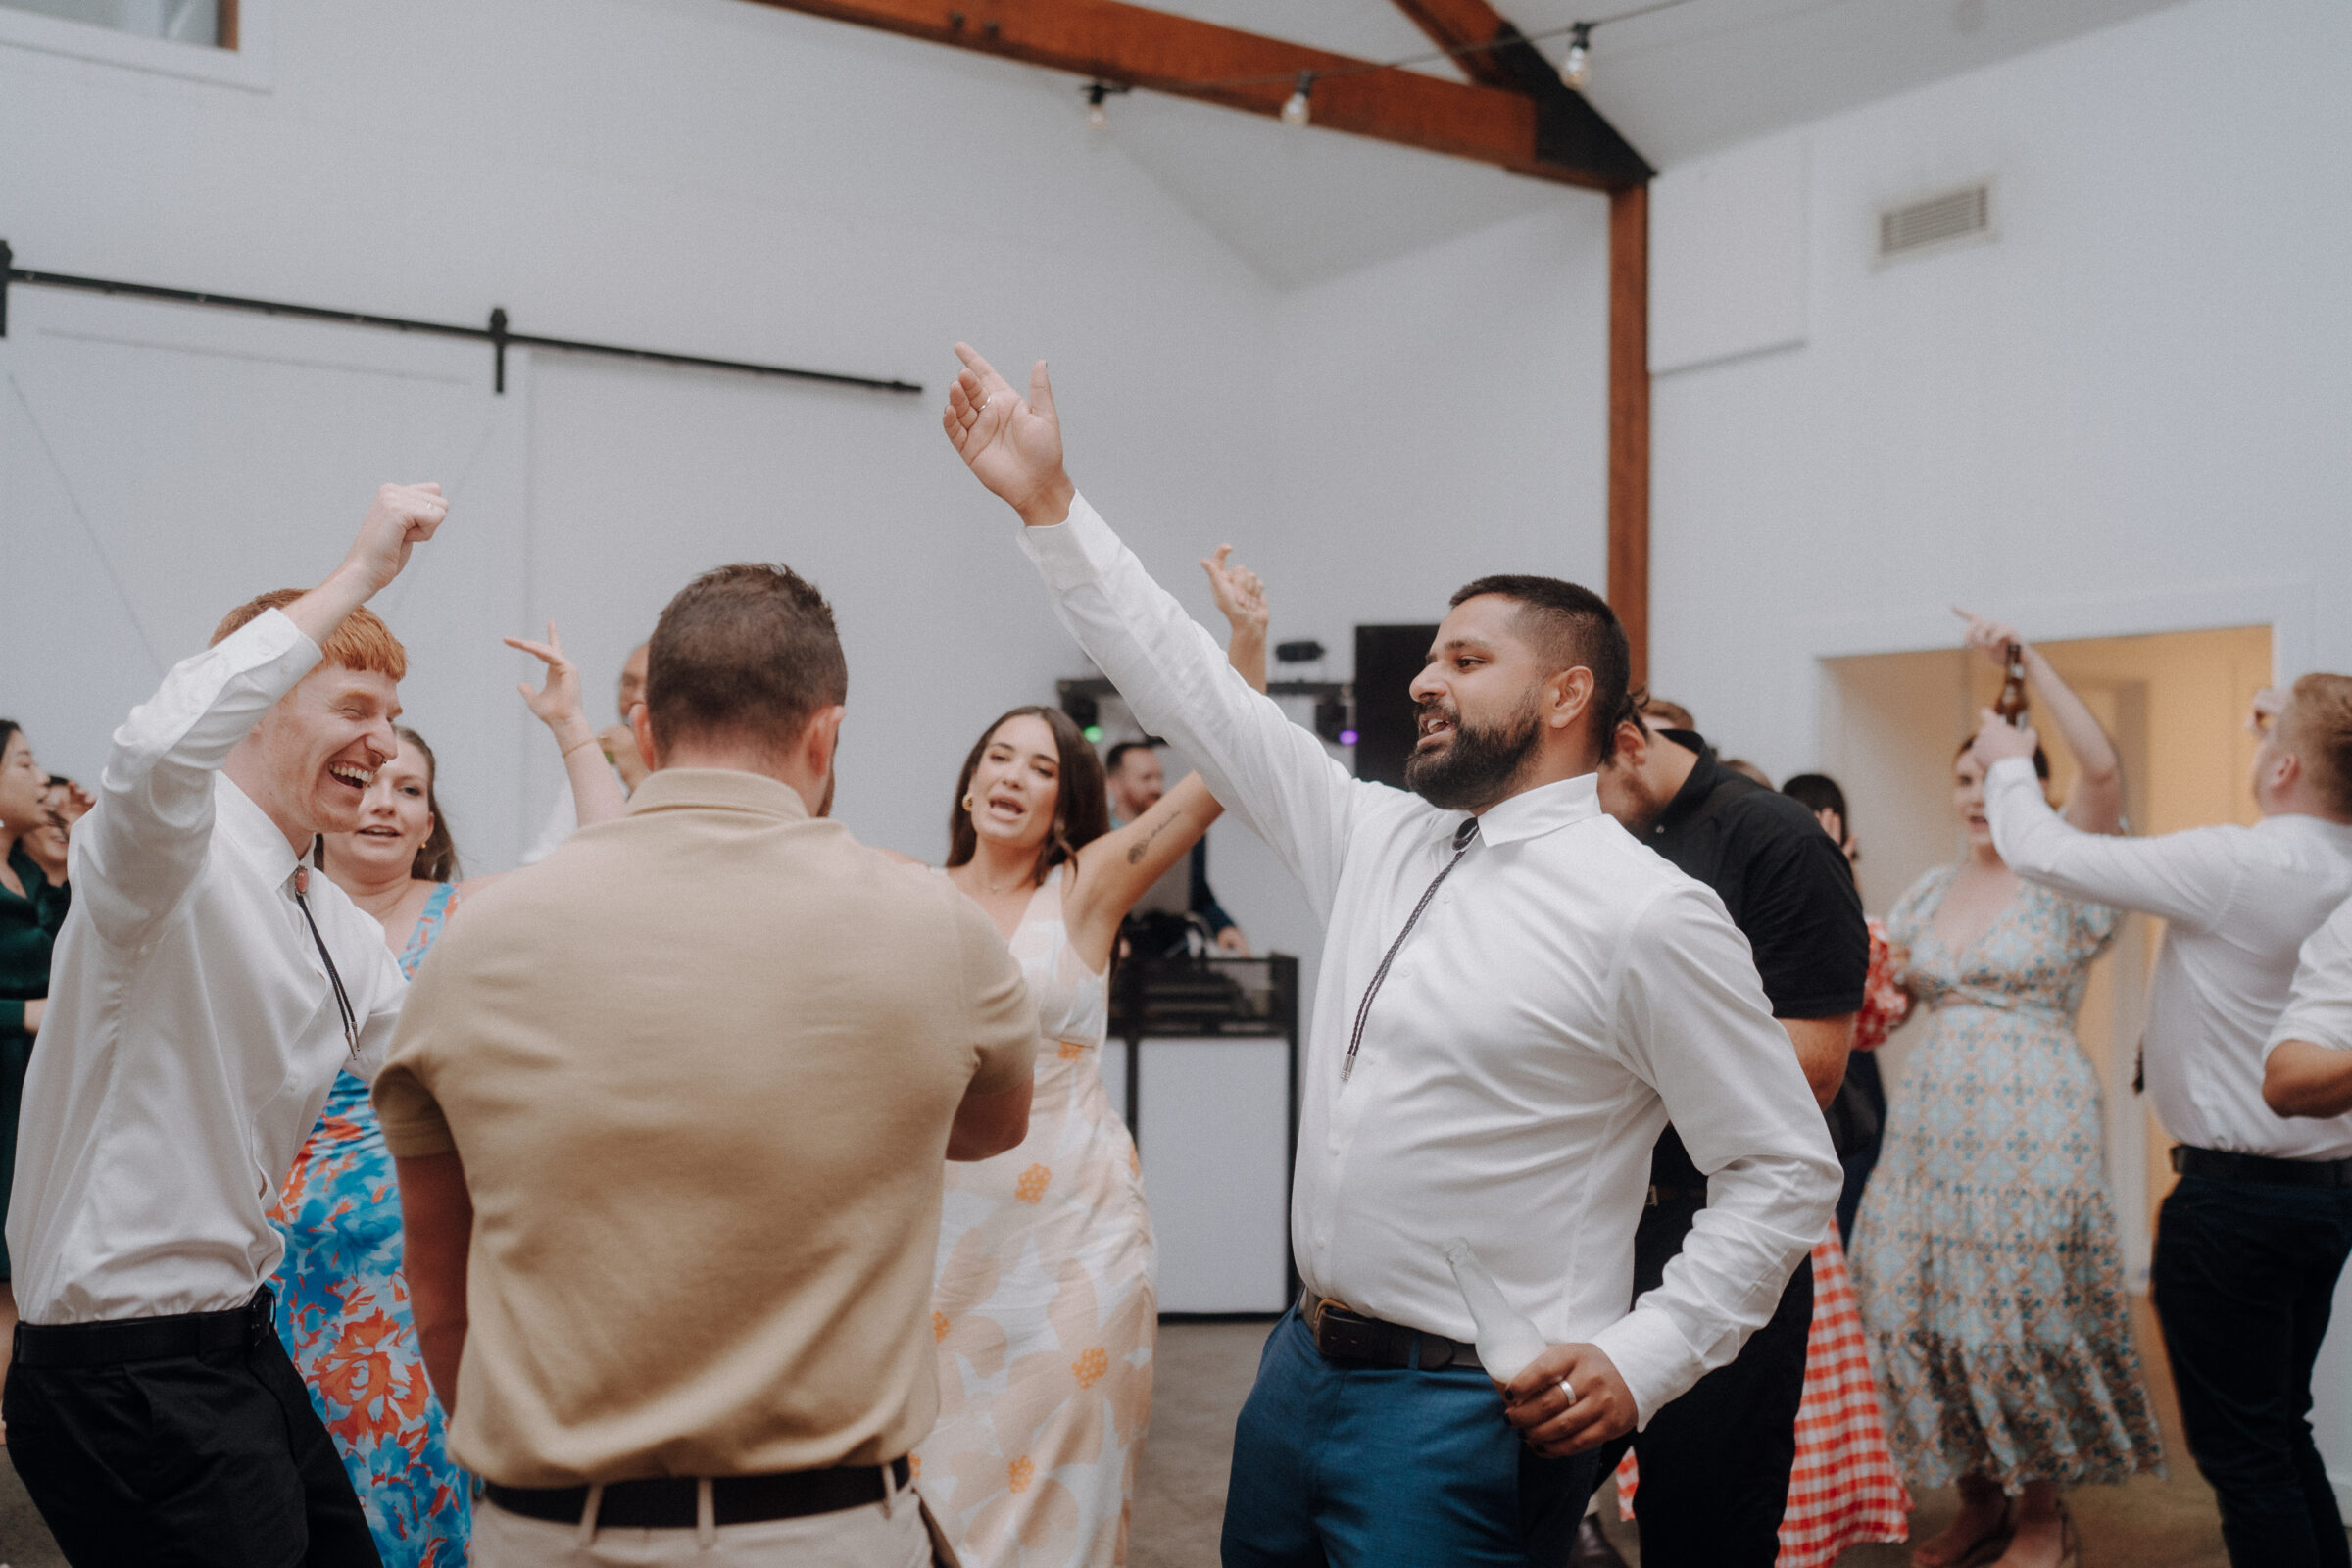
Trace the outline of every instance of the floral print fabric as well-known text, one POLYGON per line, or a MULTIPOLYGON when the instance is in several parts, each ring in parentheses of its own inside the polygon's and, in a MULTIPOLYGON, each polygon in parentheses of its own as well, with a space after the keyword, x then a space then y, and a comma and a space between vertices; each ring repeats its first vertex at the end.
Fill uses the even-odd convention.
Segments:
POLYGON ((1864 1199, 1849 1253, 1895 1454, 1915 1487, 1938 1487, 1965 1473, 1989 1476, 2012 1488, 2026 1481, 2111 1483, 2163 1468, 2159 1435, 2132 1336, 2117 1233, 2104 1165, 2100 1083, 2072 1031, 2091 962, 2115 937, 2119 913, 2028 884, 1963 952, 1946 951, 1932 924, 1958 869, 1943 866, 1915 884, 1887 917, 1890 939, 1910 956, 1903 983, 1935 1014, 1931 1035, 1912 1052, 1890 1105, 1882 1159, 1864 1199))
MULTIPOLYGON (((278 1331, 349 1473, 385 1568, 463 1568, 471 1528, 469 1484, 447 1452, 444 1416, 426 1381, 400 1263, 402 1219, 394 1168, 365 1083, 348 1073, 338 1076, 318 1125, 301 1151, 270 1218, 287 1243, 274 1286, 278 1331)), ((399 961, 412 977, 459 901, 446 883, 433 892, 399 961)))
POLYGON ((1127 1562, 1128 1519, 1136 1465, 1149 1416, 1156 1321, 1153 1249, 1134 1143, 1108 1102, 1100 1069, 1107 976, 1087 972, 1070 948, 1060 914, 1058 870, 1036 895, 1011 945, 1038 1001, 1047 1036, 1038 1055, 1029 1134, 1019 1148, 986 1161, 948 1165, 933 1323, 939 1353, 941 1417, 916 1455, 921 1491, 967 1568, 1102 1568, 1127 1562))

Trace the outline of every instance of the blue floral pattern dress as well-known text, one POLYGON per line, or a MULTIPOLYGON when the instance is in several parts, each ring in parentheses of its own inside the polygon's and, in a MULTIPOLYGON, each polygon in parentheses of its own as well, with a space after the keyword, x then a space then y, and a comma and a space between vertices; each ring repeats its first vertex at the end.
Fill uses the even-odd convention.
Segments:
POLYGON ((2120 1482, 2136 1472, 2163 1473, 2160 1438, 2131 1329, 2117 1228, 2105 1172, 2100 1082, 2073 1031, 2091 963, 2115 938, 2119 912, 2027 884, 1964 951, 1947 952, 1933 925, 1959 868, 1932 870, 1902 898, 1886 920, 1891 940, 1910 956, 1897 980, 1935 1013, 1932 1032, 1911 1054, 1888 1111, 1882 1159, 1863 1200, 1849 1255, 1894 1454, 1915 1487, 1941 1487, 1963 1473, 2070 1486, 2120 1482))
MULTIPOLYGON (((460 1568, 468 1561, 470 1484, 448 1454, 443 1413, 427 1383, 401 1267, 402 1218, 394 1167, 365 1082, 346 1072, 338 1076, 318 1122, 300 1152, 271 1218, 287 1244, 274 1286, 277 1329, 344 1463, 368 1521, 384 1568, 460 1568)), ((398 962, 412 978, 459 902, 453 885, 441 884, 431 895, 398 962)))

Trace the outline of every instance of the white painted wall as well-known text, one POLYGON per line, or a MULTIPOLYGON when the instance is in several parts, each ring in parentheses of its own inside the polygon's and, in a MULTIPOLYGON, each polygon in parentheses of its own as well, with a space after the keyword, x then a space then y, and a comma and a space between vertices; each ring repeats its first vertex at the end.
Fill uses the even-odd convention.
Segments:
MULTIPOLYGON (((1801 346, 1662 375, 1655 384, 1654 684, 1690 704, 1711 733, 1782 776, 1814 760, 1820 656, 1949 645, 1951 602, 2015 616, 2032 636, 2084 636, 2274 621, 2282 672, 2352 665, 2352 620, 2329 610, 2352 580, 2352 299, 2341 261, 2352 227, 2352 101, 2336 85, 2352 55, 2352 10, 2328 0, 2196 0, 1773 138, 1776 152, 1801 148, 1808 171, 1806 336, 1801 346), (1873 216, 1879 204, 1988 173, 1997 179, 1998 239, 1875 270, 1873 216)), ((1758 225, 1729 224, 1681 238, 1725 270, 1742 267, 1758 225)), ((1658 206, 1703 170, 1669 171, 1658 206)), ((1686 255, 1659 257, 1662 271, 1693 265, 1686 255)))
MULTIPOLYGON (((2352 56, 2352 10, 2332 0, 2193 0, 2129 24, 1839 116, 1724 156, 1805 161, 1806 311, 1802 345, 1662 375, 1655 384, 1654 683, 1691 705, 1712 737, 1783 775, 1815 763, 1826 657, 1950 646, 1952 602, 2010 617, 2039 640, 2271 623, 2279 675, 2352 663, 2352 299, 2342 262, 2352 227, 2352 100, 2339 87, 2352 56), (1873 213, 1883 202, 1993 175, 1998 238, 1874 270, 1873 213)), ((2338 1329, 2323 1355, 2315 1419, 2340 1492, 2352 1498, 2352 1333, 2338 1329)), ((1661 269, 1737 269, 1752 244, 1782 245, 1780 223, 1750 220, 1685 234, 1661 269)), ((1656 196, 1669 206, 1694 175, 1671 170, 1656 196)))
MULTIPOLYGON (((517 329, 922 379, 932 393, 905 400, 546 354, 514 356, 507 398, 491 397, 486 349, 18 289, 1 354, 0 551, 9 582, 39 584, 36 609, 0 618, 0 710, 24 720, 53 769, 93 772, 110 727, 237 597, 323 573, 382 477, 462 483, 450 536, 385 607, 414 652, 410 716, 439 748, 451 809, 473 868, 502 867, 540 822, 558 770, 511 689, 522 666, 495 638, 559 618, 601 718, 620 658, 693 571, 733 558, 786 559, 835 600, 853 668, 840 811, 863 837, 937 858, 956 763, 986 718, 1084 669, 1012 544, 1013 519, 966 477, 935 426, 955 338, 969 336, 1019 377, 1033 355, 1053 359, 1075 475, 1157 572, 1214 623, 1195 559, 1228 538, 1270 579, 1282 636, 1320 636, 1344 677, 1357 620, 1429 618, 1460 580, 1504 567, 1600 578, 1605 237, 1600 199, 1459 166, 1467 197, 1440 202, 1429 156, 1234 120, 1183 163, 1183 118, 1117 103, 1110 136, 1088 136, 1068 79, 729 0, 428 1, 391 12, 246 0, 250 59, 178 76, 100 34, 86 57, 0 40, 1 231, 25 266, 466 322, 506 305, 517 329), (1269 172, 1345 166, 1348 190, 1375 193, 1380 157, 1396 160, 1399 214, 1361 210, 1318 234, 1306 269, 1253 265, 1265 236, 1212 229, 1220 176, 1263 206, 1269 172), (1232 137, 1248 131, 1267 159, 1244 168, 1232 137)), ((1287 873, 1230 823, 1214 839, 1217 889, 1256 940, 1313 956, 1320 940, 1287 873)))

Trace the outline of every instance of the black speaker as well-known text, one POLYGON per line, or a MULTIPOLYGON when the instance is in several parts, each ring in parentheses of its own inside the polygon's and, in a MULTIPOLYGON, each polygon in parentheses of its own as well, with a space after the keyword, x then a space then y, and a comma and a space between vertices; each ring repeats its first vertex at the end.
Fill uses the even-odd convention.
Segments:
POLYGON ((1355 628, 1354 695, 1357 741, 1355 749, 1356 777, 1403 787, 1405 764, 1417 738, 1416 710, 1407 688, 1427 662, 1428 652, 1439 628, 1434 624, 1410 625, 1360 625, 1355 628))

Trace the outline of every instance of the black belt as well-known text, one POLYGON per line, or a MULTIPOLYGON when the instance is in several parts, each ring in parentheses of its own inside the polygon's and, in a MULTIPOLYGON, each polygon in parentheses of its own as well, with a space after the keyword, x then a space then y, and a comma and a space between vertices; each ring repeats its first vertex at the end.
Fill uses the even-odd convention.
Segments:
POLYGON ((275 1339, 272 1292, 265 1285, 244 1307, 211 1312, 53 1325, 17 1324, 13 1348, 14 1364, 27 1367, 81 1368, 246 1350, 275 1339))
POLYGON ((2225 1181, 2328 1189, 2352 1188, 2352 1158, 2326 1160, 2298 1160, 2208 1150, 2189 1146, 2176 1146, 2171 1152, 2172 1169, 2180 1174, 2225 1181))
POLYGON ((1298 1307, 1320 1354, 1332 1361, 1396 1368, 1483 1370, 1473 1346, 1361 1315, 1332 1300, 1302 1292, 1298 1307))
MULTIPOLYGON (((868 1465, 712 1478, 714 1524, 722 1527, 840 1511, 885 1501, 888 1494, 881 1466, 868 1465)), ((689 1529, 698 1527, 698 1478, 672 1477, 612 1482, 603 1486, 595 1528, 689 1529)), ((508 1487, 491 1481, 483 1486, 486 1498, 506 1511, 537 1520, 570 1524, 583 1521, 590 1490, 586 1485, 551 1489, 508 1487)), ((898 1488, 907 1487, 912 1467, 903 1455, 888 1466, 898 1488)))

